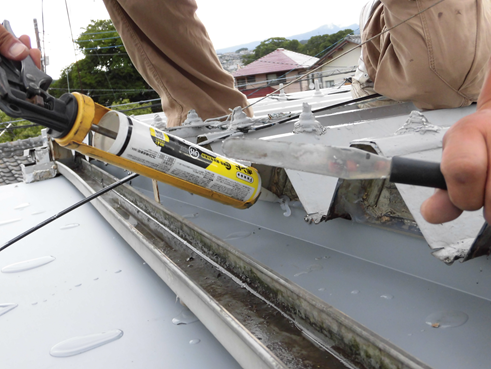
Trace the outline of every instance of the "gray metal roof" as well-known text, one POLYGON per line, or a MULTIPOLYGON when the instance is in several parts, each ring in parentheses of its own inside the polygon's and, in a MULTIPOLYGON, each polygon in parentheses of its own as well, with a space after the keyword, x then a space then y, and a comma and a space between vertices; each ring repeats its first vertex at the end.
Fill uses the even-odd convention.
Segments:
MULTIPOLYGON (((15 244, 0 253, 0 334, 0 360, 2 368, 210 368, 238 368, 239 366, 203 325, 192 313, 179 303, 177 297, 91 205, 85 205, 15 244), (188 320, 188 324, 175 325, 174 318, 188 320)), ((0 187, 0 245, 84 197, 63 176, 44 181, 28 184, 22 183, 0 187)))

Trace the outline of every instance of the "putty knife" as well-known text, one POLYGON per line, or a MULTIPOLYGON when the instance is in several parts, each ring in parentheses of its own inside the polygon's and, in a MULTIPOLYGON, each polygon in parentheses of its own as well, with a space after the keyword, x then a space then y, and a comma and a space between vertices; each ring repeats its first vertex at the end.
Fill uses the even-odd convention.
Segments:
POLYGON ((392 182, 435 188, 446 189, 445 180, 441 172, 439 163, 418 160, 400 157, 387 158, 354 148, 335 147, 316 144, 297 143, 237 138, 224 140, 223 151, 228 157, 245 160, 255 163, 318 174, 347 179, 367 179, 388 178, 392 182))

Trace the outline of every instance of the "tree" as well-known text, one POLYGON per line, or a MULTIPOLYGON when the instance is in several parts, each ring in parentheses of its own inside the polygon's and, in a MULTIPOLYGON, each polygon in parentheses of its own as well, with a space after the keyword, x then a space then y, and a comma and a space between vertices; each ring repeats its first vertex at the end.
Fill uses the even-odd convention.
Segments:
POLYGON ((245 66, 246 65, 274 51, 279 48, 301 53, 308 55, 321 57, 323 55, 318 55, 350 34, 354 34, 352 29, 346 29, 333 34, 328 34, 311 37, 305 44, 297 40, 289 40, 285 38, 279 37, 270 38, 261 42, 254 50, 254 54, 251 54, 242 56, 242 60, 245 66))
POLYGON ((321 57, 324 51, 344 38, 348 35, 354 32, 350 29, 346 29, 333 34, 327 35, 323 35, 315 36, 311 37, 303 47, 303 53, 309 55, 314 56, 321 57))
POLYGON ((33 123, 24 120, 20 118, 13 118, 0 111, 0 143, 12 141, 20 139, 26 139, 26 138, 39 136, 43 127, 40 126, 17 129, 14 127, 21 127, 33 125, 33 123))
POLYGON ((134 67, 113 24, 110 20, 93 21, 86 28, 84 33, 77 38, 76 42, 85 57, 64 69, 60 78, 54 82, 50 91, 55 97, 67 92, 78 91, 90 96, 94 101, 103 105, 110 105, 127 99, 131 102, 158 98, 158 94, 149 86, 134 67))
MULTIPOLYGON (((59 80, 53 82, 49 91, 53 96, 58 97, 67 92, 81 92, 89 96, 96 102, 103 105, 109 105, 133 102, 158 98, 158 94, 150 88, 131 63, 120 38, 110 20, 99 20, 91 22, 76 41, 85 57, 81 60, 65 68, 59 80)), ((14 127, 31 126, 32 122, 12 118, 0 111, 0 122, 12 122, 9 129, 4 130, 9 124, 0 124, 0 143, 5 142, 39 136, 42 126, 14 129, 14 127)), ((115 108, 127 111, 131 114, 147 114, 153 111, 161 111, 160 104, 134 104, 115 108)))

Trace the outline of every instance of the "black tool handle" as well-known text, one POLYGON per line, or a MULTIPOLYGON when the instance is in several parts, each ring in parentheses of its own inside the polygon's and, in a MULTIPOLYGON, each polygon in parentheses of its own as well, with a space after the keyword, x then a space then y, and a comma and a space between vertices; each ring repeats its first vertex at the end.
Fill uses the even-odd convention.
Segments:
POLYGON ((443 189, 447 189, 446 183, 443 175, 440 169, 440 163, 419 160, 400 157, 397 156, 392 158, 390 181, 395 183, 399 183, 413 185, 443 189))

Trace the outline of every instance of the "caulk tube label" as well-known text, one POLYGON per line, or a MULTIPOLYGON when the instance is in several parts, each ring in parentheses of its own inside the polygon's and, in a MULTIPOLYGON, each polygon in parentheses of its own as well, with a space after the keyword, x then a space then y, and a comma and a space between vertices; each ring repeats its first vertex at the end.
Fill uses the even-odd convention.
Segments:
POLYGON ((218 155, 204 148, 140 122, 121 113, 117 113, 121 120, 127 120, 129 124, 121 123, 116 142, 108 151, 109 152, 197 185, 225 195, 240 201, 253 201, 259 194, 261 186, 261 180, 257 172, 248 167, 218 155))

